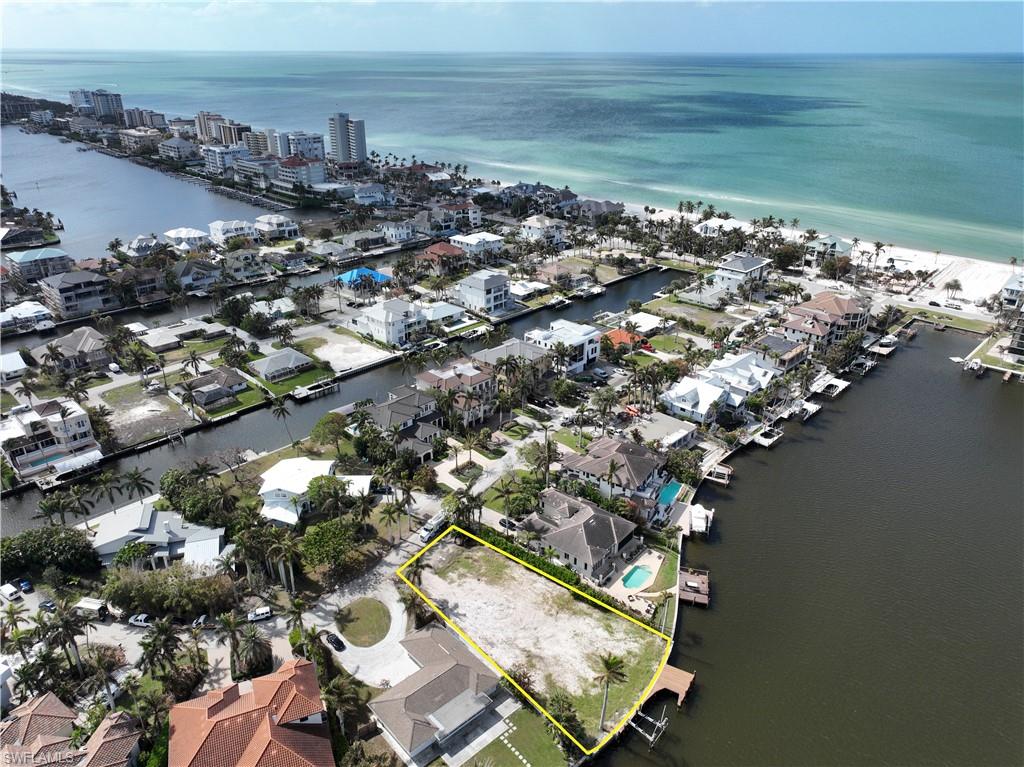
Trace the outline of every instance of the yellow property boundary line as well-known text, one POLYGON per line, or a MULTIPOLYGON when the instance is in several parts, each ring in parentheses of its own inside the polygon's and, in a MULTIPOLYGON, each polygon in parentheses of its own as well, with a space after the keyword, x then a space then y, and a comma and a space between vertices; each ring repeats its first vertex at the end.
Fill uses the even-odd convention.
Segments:
POLYGON ((542 714, 563 734, 585 754, 590 755, 598 751, 627 724, 648 696, 667 662, 671 648, 671 638, 623 612, 546 573, 530 564, 455 525, 451 525, 439 536, 423 548, 397 569, 396 575, 408 586, 464 640, 479 653, 542 714), (558 585, 615 614, 637 625, 665 641, 666 647, 656 671, 640 697, 627 713, 602 740, 589 749, 581 743, 538 702, 525 690, 486 652, 442 611, 438 606, 404 575, 403 571, 453 531, 465 536, 497 552, 558 585))

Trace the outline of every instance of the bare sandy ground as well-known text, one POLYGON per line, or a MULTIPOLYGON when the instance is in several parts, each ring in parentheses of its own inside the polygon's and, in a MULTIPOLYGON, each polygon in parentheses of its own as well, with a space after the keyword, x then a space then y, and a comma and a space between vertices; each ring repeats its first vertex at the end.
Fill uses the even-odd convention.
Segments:
POLYGON ((327 331, 317 336, 327 342, 318 347, 314 352, 316 356, 329 363, 336 372, 363 366, 388 357, 389 353, 370 344, 363 343, 352 337, 327 331))
POLYGON ((129 445, 148 440, 169 432, 191 425, 193 421, 186 412, 166 396, 153 396, 144 395, 145 399, 109 407, 112 412, 109 418, 111 426, 122 444, 129 445))
POLYGON ((569 591, 488 549, 480 547, 465 551, 450 544, 440 544, 430 552, 432 569, 424 571, 421 588, 451 619, 505 670, 519 662, 531 669, 538 687, 547 694, 556 686, 571 694, 594 692, 595 663, 598 656, 609 652, 629 660, 654 647, 663 648, 665 641, 603 608, 574 599, 569 591))

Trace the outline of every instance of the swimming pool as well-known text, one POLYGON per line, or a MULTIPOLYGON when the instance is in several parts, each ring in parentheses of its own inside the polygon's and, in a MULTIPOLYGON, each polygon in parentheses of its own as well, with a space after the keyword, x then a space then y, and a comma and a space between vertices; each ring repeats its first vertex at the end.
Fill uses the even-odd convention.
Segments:
POLYGON ((627 588, 634 589, 642 587, 651 579, 653 574, 651 569, 645 565, 636 565, 631 568, 622 579, 623 585, 627 588))
POLYGON ((682 486, 678 481, 673 481, 664 486, 659 493, 658 500, 659 505, 664 506, 669 506, 674 502, 682 486))

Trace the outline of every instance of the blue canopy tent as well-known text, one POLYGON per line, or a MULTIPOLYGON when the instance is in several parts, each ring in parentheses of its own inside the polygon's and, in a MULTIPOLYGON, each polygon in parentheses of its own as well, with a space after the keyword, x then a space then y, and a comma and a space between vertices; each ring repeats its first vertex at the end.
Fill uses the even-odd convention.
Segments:
POLYGON ((372 269, 365 267, 358 267, 337 276, 335 280, 344 283, 347 287, 360 282, 366 277, 371 278, 375 283, 382 284, 390 281, 391 277, 372 269))

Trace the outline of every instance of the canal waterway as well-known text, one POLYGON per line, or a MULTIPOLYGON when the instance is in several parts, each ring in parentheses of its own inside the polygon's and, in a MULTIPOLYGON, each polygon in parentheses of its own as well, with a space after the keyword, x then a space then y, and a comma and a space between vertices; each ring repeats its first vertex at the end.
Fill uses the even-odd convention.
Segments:
POLYGON ((686 545, 687 563, 711 570, 712 608, 684 608, 672 664, 696 673, 697 685, 681 714, 669 695, 645 709, 656 714, 666 705, 670 726, 653 752, 634 734, 597 763, 602 767, 691 767, 699 765, 1018 765, 1024 762, 1022 676, 1024 666, 1022 481, 1024 418, 1024 386, 965 375, 946 358, 965 354, 977 341, 971 336, 926 331, 805 424, 786 423, 786 438, 769 451, 756 447, 728 461, 737 471, 729 488, 705 486, 697 500, 717 510, 712 540, 686 545))

